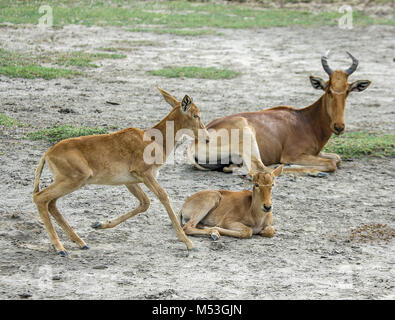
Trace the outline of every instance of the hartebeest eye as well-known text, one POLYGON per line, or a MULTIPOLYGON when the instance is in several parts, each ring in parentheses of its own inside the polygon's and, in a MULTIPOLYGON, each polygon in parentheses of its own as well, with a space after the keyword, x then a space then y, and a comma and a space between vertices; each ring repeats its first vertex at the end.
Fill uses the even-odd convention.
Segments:
POLYGON ((255 187, 259 187, 259 184, 257 183, 255 183, 255 187))
POLYGON ((193 116, 194 118, 198 118, 200 117, 196 114, 194 114, 193 116))

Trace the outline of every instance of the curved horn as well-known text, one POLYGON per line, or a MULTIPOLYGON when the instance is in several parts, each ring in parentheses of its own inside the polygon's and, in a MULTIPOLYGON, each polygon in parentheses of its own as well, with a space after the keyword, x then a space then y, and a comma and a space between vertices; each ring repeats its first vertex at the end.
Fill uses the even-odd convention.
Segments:
POLYGON ((328 63, 327 59, 328 61, 328 56, 330 51, 328 50, 321 58, 321 60, 323 68, 328 75, 330 76, 333 72, 333 70, 329 67, 328 63))
POLYGON ((352 60, 352 64, 346 71, 345 69, 345 73, 348 75, 351 75, 357 68, 358 64, 358 60, 347 51, 346 52, 352 60))

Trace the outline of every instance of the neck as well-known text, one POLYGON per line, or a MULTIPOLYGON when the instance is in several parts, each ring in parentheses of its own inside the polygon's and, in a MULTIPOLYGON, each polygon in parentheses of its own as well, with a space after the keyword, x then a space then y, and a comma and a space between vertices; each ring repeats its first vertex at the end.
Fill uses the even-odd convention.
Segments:
POLYGON ((154 129, 159 130, 162 136, 163 140, 163 144, 164 162, 167 158, 175 148, 176 140, 176 133, 181 129, 180 122, 178 118, 179 107, 175 107, 167 116, 154 126, 151 128, 154 129))
POLYGON ((262 216, 263 212, 262 211, 262 204, 260 200, 259 201, 259 197, 255 197, 254 195, 254 191, 252 191, 252 196, 250 210, 249 208, 250 213, 253 217, 257 217, 262 216))
POLYGON ((319 151, 322 149, 332 135, 332 131, 330 127, 331 120, 327 112, 327 95, 325 92, 318 100, 311 105, 307 107, 300 110, 300 111, 304 118, 306 124, 310 124, 311 128, 319 143, 319 151))

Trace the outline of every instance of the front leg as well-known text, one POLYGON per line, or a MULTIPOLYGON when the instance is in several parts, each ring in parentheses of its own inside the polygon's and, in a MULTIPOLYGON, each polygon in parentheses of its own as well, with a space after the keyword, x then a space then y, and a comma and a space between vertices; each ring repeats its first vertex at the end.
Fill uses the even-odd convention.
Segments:
POLYGON ((222 235, 240 238, 251 238, 253 233, 253 229, 247 226, 242 223, 236 222, 232 222, 234 223, 229 223, 222 228, 223 227, 213 227, 211 228, 216 230, 222 235))
POLYGON ((91 226, 96 229, 101 229, 112 228, 132 217, 140 213, 147 211, 150 205, 150 201, 148 197, 143 190, 138 184, 130 184, 126 186, 131 193, 139 200, 139 206, 133 210, 115 219, 107 221, 101 222, 96 222, 91 226))
POLYGON ((189 240, 181 226, 174 211, 172 209, 168 195, 164 189, 162 188, 154 177, 150 171, 149 173, 145 173, 142 177, 144 183, 158 198, 166 209, 179 240, 185 243, 189 251, 194 248, 193 243, 189 240))
POLYGON ((269 238, 274 236, 275 232, 275 230, 273 226, 268 226, 266 227, 258 234, 264 237, 269 237, 269 238))
POLYGON ((342 161, 342 160, 340 156, 336 154, 332 153, 321 152, 320 151, 319 156, 323 158, 335 160, 337 167, 342 161))
POLYGON ((283 172, 288 173, 303 173, 318 174, 321 172, 334 172, 337 168, 336 161, 332 159, 328 159, 317 156, 307 154, 303 154, 298 156, 283 156, 281 159, 281 163, 293 165, 291 164, 300 165, 300 167, 284 167, 283 172))

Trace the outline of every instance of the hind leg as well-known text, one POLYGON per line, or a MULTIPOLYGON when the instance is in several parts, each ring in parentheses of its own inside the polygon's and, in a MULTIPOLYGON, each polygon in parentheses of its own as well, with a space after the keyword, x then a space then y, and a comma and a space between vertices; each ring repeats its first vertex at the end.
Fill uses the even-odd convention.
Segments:
POLYGON ((259 147, 257 142, 254 128, 250 126, 248 122, 245 118, 241 117, 232 119, 230 133, 230 137, 228 149, 231 157, 232 166, 224 167, 223 172, 232 172, 239 175, 244 175, 249 174, 251 177, 255 171, 266 171, 266 168, 262 161, 260 154, 259 147), (241 164, 243 168, 240 168, 241 164))
POLYGON ((57 199, 56 199, 49 201, 48 208, 50 213, 54 218, 58 224, 62 229, 68 236, 70 240, 77 244, 81 249, 90 249, 87 245, 78 235, 72 228, 65 219, 60 212, 56 206, 56 203, 57 199))
POLYGON ((189 198, 187 200, 183 206, 179 214, 181 216, 187 221, 183 227, 186 234, 191 235, 209 235, 215 240, 220 239, 220 234, 215 228, 211 227, 198 228, 197 225, 208 216, 218 205, 220 201, 221 197, 219 193, 215 191, 203 191, 193 195, 189 198))
POLYGON ((58 254, 63 255, 61 256, 66 256, 67 254, 65 249, 60 241, 56 231, 50 219, 48 212, 48 202, 40 202, 39 200, 35 202, 41 219, 44 224, 45 227, 49 237, 50 241, 55 248, 58 254))
MULTIPOLYGON (((83 178, 79 181, 72 181, 64 179, 65 180, 56 180, 53 184, 46 188, 38 192, 33 195, 33 199, 37 207, 40 216, 48 233, 51 242, 54 246, 57 252, 62 256, 66 256, 67 254, 65 249, 60 241, 55 229, 52 224, 49 214, 49 203, 56 199, 68 194, 81 187, 83 183, 83 178)), ((53 209, 53 203, 50 208, 53 209)))

